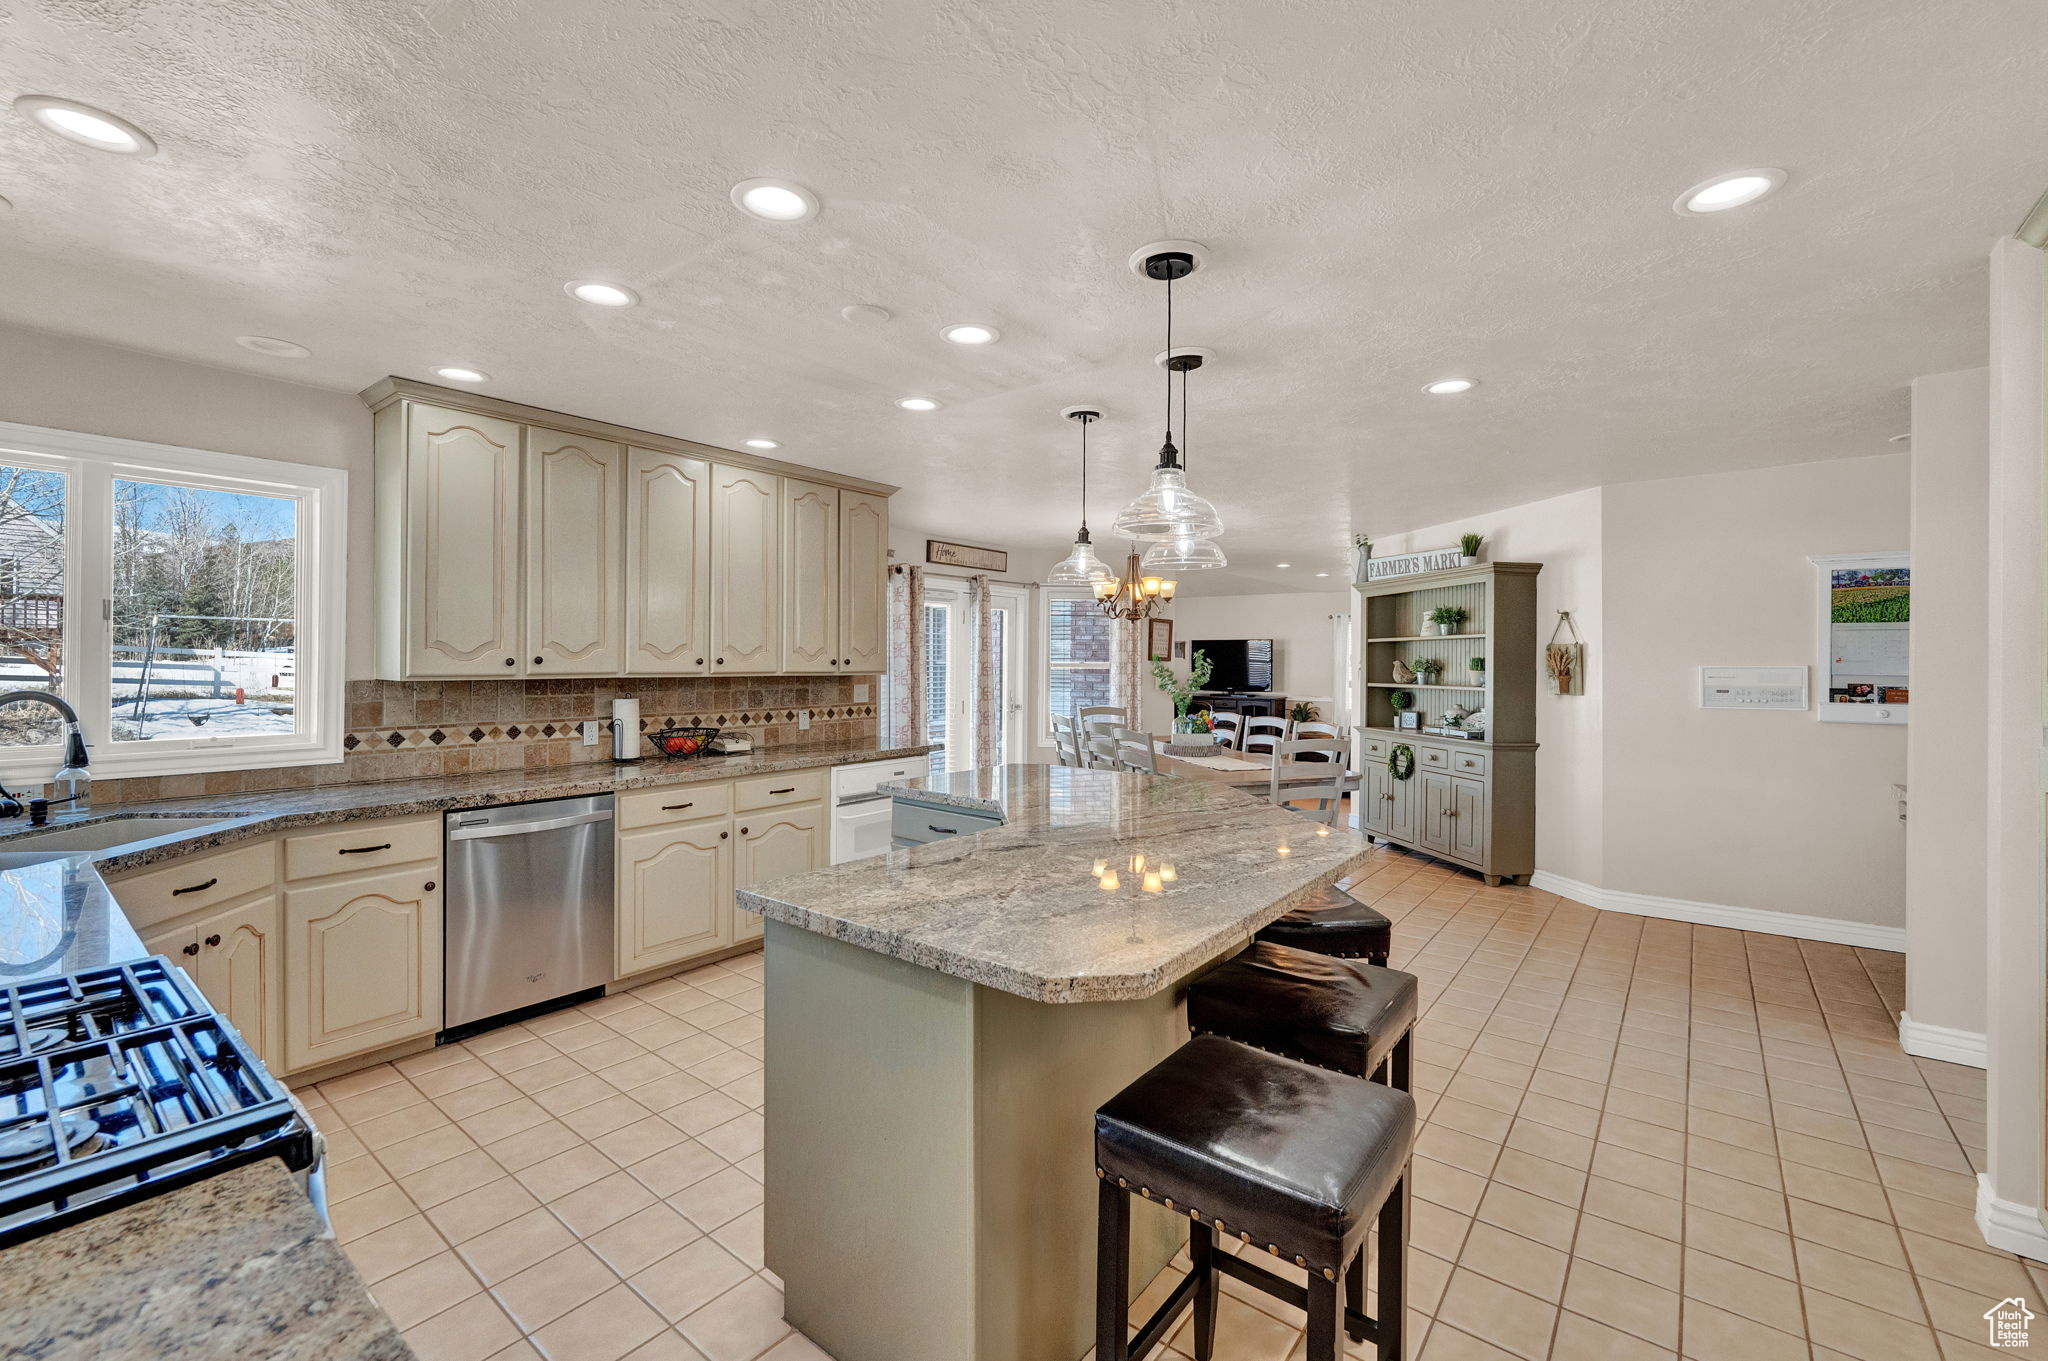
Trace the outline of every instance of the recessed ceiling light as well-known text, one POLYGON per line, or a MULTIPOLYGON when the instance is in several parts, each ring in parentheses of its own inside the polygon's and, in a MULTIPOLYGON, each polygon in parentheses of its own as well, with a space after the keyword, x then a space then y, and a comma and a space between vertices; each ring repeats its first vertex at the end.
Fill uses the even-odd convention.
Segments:
POLYGON ((1888 437, 1888 442, 1896 444, 1911 442, 1912 437, 1911 431, 1904 433, 1888 437))
POLYGON ((1470 391, 1478 385, 1477 380, 1462 378, 1453 378, 1433 382, 1426 385, 1422 391, 1430 395, 1455 395, 1470 391))
POLYGON ((1286 569, 1291 567, 1291 563, 1285 562, 1275 563, 1276 569, 1286 569))
POLYGON ((892 315, 888 309, 872 304, 854 304, 841 309, 840 315, 847 321, 865 324, 880 324, 889 321, 892 315))
POLYGON ((922 397, 907 397, 897 400, 896 405, 903 409, 918 412, 925 412, 938 409, 940 403, 933 399, 922 397))
POLYGON ((450 381, 469 383, 481 383, 489 380, 489 375, 480 370, 459 366, 445 366, 436 368, 432 371, 437 376, 450 381))
POLYGON ((1318 578, 1327 578, 1331 574, 1327 572, 1319 572, 1314 575, 1318 578))
POLYGON ((730 194, 732 202, 743 211, 763 220, 780 223, 800 221, 813 216, 819 211, 819 201, 811 191, 790 181, 771 179, 750 179, 735 185, 730 194))
POLYGON ((631 290, 617 285, 596 281, 572 281, 564 285, 565 291, 578 300, 591 304, 608 307, 625 307, 639 302, 639 296, 631 290))
POLYGON ((753 438, 745 441, 747 447, 766 450, 772 450, 780 447, 777 441, 760 438, 753 438))
POLYGON ((279 338, 254 335, 242 335, 235 338, 237 344, 254 352, 272 357, 295 359, 310 358, 312 352, 304 346, 279 338))
POLYGON ((947 341, 964 346, 976 346, 989 344, 999 339, 1000 333, 995 327, 980 324, 957 324, 943 327, 940 333, 947 341))
POLYGON ((1715 177, 1689 188, 1674 201, 1674 210, 1682 215, 1703 215, 1729 210, 1755 202, 1781 186, 1787 178, 1785 170, 1771 168, 1762 168, 1736 172, 1715 177))
POLYGON ((23 95, 12 101, 16 110, 48 131, 72 141, 100 150, 138 156, 152 156, 157 149, 155 142, 137 126, 111 113, 74 101, 41 95, 23 95))

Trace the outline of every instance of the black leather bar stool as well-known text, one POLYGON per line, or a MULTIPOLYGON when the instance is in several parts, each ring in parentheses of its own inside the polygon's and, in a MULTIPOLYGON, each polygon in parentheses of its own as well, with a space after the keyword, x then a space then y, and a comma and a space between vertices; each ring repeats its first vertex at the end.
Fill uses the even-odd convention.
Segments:
POLYGON ((1314 899, 1297 907, 1256 933, 1255 939, 1342 958, 1362 958, 1384 967, 1390 957, 1392 924, 1389 918, 1333 886, 1322 889, 1314 899))
POLYGON ((1380 1361, 1402 1361, 1408 1177, 1416 1129, 1416 1110, 1409 1094, 1210 1035, 1196 1037, 1114 1097, 1096 1113, 1096 1158, 1099 1187, 1096 1361, 1142 1361, 1193 1304, 1196 1361, 1211 1361, 1222 1273, 1308 1311, 1306 1361, 1339 1361, 1344 1337, 1376 1343, 1380 1361), (1190 1220, 1191 1272, 1129 1341, 1129 1208, 1135 1194, 1190 1220), (1307 1270, 1306 1288, 1215 1246, 1217 1234, 1229 1234, 1307 1270), (1365 1315, 1363 1250, 1377 1219, 1379 1307, 1376 1317, 1365 1315))
POLYGON ((1305 1062, 1361 1078, 1381 1077, 1399 1090, 1410 1091, 1412 1034, 1418 1011, 1418 982, 1412 974, 1263 941, 1258 941, 1193 981, 1186 990, 1187 1021, 1193 1033, 1218 1035, 1305 1062))

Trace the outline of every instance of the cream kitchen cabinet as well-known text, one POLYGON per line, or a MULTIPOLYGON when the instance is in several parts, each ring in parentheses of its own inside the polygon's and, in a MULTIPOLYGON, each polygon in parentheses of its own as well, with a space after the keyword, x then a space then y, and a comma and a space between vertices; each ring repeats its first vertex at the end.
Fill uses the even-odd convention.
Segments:
POLYGON ((145 948, 182 966, 210 1005, 227 1016, 261 1061, 277 1071, 284 1071, 283 1019, 284 957, 280 905, 274 892, 261 892, 174 926, 166 926, 143 935, 145 948))
POLYGON ((712 472, 712 556, 711 632, 714 674, 773 673, 782 669, 782 620, 781 478, 755 469, 714 465, 712 472))
POLYGON ((635 674, 664 675, 700 674, 710 669, 709 619, 711 590, 711 465, 704 460, 635 447, 627 450, 625 532, 625 671, 635 674))
POLYGON ((849 674, 878 673, 888 670, 887 609, 888 538, 888 498, 844 489, 839 494, 839 531, 838 622, 841 659, 839 670, 849 674))
POLYGON ((733 944, 734 925, 733 888, 734 845, 732 820, 727 816, 621 832, 617 839, 617 884, 616 971, 621 978, 733 944))
POLYGON ((437 861, 407 867, 335 876, 287 888, 284 897, 287 991, 291 994, 284 1025, 286 1067, 289 1072, 316 1067, 439 1031, 442 1019, 442 904, 437 861))
POLYGON ((842 669, 840 650, 840 516, 838 488, 786 477, 781 482, 783 671, 789 673, 835 673, 842 669))
POLYGON ((622 662, 622 594, 626 560, 621 531, 626 454, 622 446, 530 425, 525 431, 524 480, 523 592, 525 605, 523 657, 528 675, 615 674, 622 662))
MULTIPOLYGON (((829 851, 824 826, 822 803, 737 813, 736 887, 745 887, 808 872, 829 864, 829 851)), ((758 914, 736 910, 734 942, 761 938, 764 921, 758 914)))
POLYGON ((376 494, 376 646, 378 674, 387 678, 520 675, 520 426, 506 420, 419 403, 405 403, 378 413, 379 444, 399 453, 379 460, 376 494))

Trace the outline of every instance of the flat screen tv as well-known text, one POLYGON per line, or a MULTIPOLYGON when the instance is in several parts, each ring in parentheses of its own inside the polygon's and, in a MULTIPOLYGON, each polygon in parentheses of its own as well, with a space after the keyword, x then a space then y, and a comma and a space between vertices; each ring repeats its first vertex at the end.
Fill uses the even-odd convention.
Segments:
POLYGON ((1211 691, 1266 692, 1273 688, 1273 639, 1250 639, 1246 640, 1200 640, 1189 643, 1190 657, 1199 650, 1212 662, 1212 673, 1206 688, 1211 691))

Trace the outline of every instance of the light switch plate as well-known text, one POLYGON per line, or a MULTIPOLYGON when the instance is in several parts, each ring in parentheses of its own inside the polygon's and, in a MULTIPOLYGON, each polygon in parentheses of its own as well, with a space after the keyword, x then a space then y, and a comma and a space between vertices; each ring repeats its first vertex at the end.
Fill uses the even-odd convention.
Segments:
POLYGON ((811 725, 811 712, 808 710, 800 710, 798 713, 798 725, 800 730, 808 730, 811 725))

